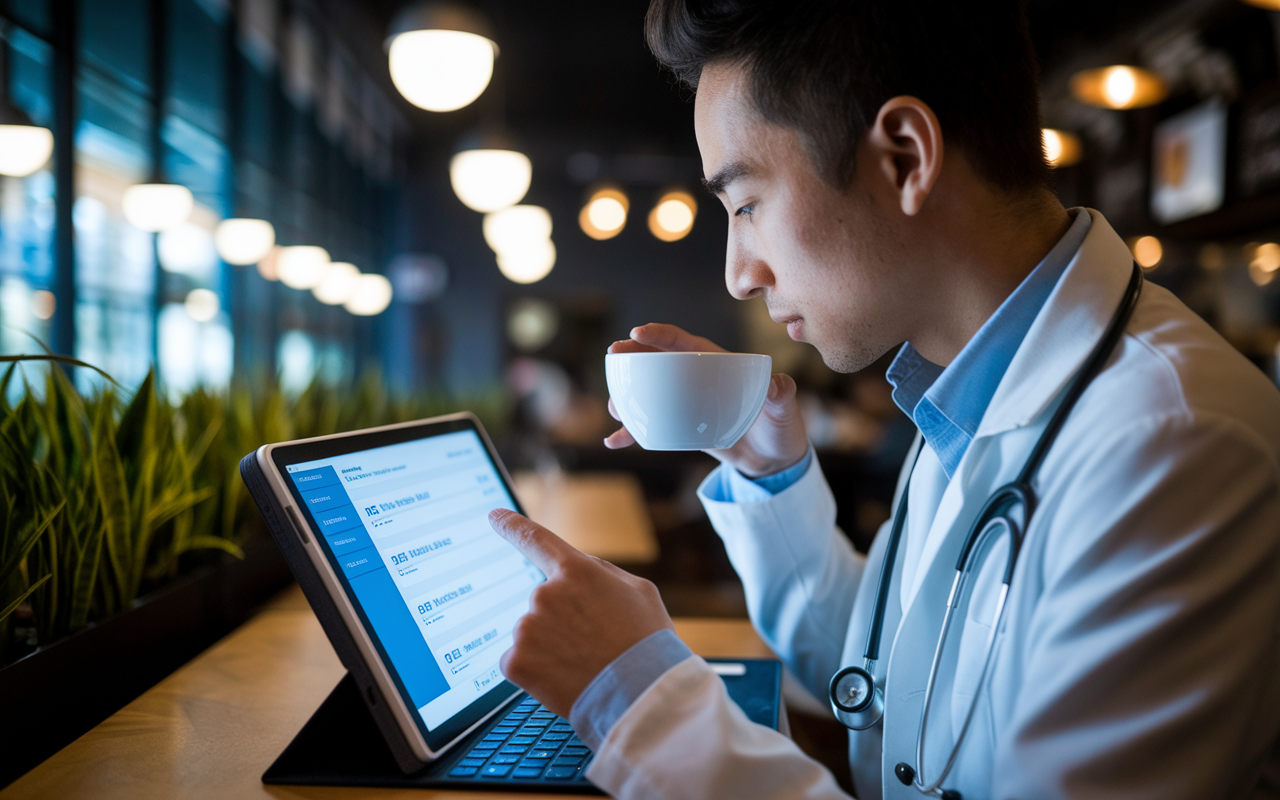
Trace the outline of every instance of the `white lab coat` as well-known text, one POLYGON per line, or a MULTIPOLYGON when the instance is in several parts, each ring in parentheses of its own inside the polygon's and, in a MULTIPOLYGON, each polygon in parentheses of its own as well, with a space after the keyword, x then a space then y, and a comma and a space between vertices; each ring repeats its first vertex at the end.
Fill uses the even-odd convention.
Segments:
MULTIPOLYGON (((992 675, 946 788, 960 791, 966 800, 1068 798, 1237 798, 1277 796, 1280 717, 1280 395, 1264 376, 1169 292, 1148 282, 1118 350, 1071 415, 1034 481, 1041 501, 1020 554, 992 675)), ((927 446, 912 478, 908 518, 876 676, 887 676, 883 724, 851 736, 850 755, 859 798, 920 798, 892 774, 900 760, 914 765, 921 700, 960 543, 984 500, 1019 471, 1069 380, 1095 345, 1122 298, 1133 265, 1127 247, 1096 211, 1091 230, 1016 353, 955 476, 949 480, 927 446)), ((888 528, 882 529, 865 561, 834 526, 835 502, 816 462, 799 482, 763 503, 704 503, 744 584, 753 622, 792 671, 825 703, 827 679, 841 665, 860 664, 888 528)), ((831 776, 782 735, 748 722, 701 659, 690 658, 667 671, 620 717, 589 768, 589 778, 619 798, 826 798, 843 796, 831 776)), ((990 611, 1005 559, 1002 544, 980 566, 975 597, 961 631, 959 659, 944 660, 926 751, 926 778, 936 775, 955 740, 985 654, 990 611)))

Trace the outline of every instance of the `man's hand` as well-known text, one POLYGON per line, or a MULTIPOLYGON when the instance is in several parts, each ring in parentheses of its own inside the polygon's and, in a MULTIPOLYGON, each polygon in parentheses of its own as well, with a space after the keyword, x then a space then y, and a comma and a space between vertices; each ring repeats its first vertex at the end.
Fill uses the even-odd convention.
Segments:
POLYGON ((545 528, 512 511, 497 508, 488 515, 493 528, 547 575, 547 580, 532 591, 529 610, 515 625, 513 646, 503 654, 500 664, 503 675, 530 693, 553 712, 567 719, 573 704, 593 679, 612 661, 653 632, 675 628, 653 583, 632 575, 607 562, 582 553, 545 528))
MULTIPOLYGON (((758 477, 779 472, 799 462, 808 451, 809 445, 796 398, 796 385, 792 377, 776 373, 772 377, 762 412, 750 429, 731 449, 706 451, 715 458, 734 467, 749 477, 758 477)), ((617 341, 609 347, 609 353, 650 352, 726 352, 721 348, 705 338, 695 336, 674 325, 652 323, 632 329, 630 340, 617 341)), ((604 440, 606 446, 615 449, 632 445, 636 441, 624 426, 604 440)), ((608 411, 617 420, 621 419, 611 398, 608 411)))

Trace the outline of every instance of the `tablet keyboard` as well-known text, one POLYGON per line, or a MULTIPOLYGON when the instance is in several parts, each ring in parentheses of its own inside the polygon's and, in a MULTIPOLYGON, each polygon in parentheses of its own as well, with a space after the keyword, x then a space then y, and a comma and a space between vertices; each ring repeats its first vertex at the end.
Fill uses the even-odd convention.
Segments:
POLYGON ((450 779, 470 779, 489 782, 507 780, 526 782, 587 783, 584 773, 592 753, 575 734, 568 722, 549 711, 534 699, 528 696, 513 707, 446 773, 450 779))

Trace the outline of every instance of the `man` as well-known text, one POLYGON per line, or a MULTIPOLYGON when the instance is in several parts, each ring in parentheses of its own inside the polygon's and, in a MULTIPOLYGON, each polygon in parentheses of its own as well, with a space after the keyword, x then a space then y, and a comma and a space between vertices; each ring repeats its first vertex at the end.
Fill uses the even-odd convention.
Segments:
MULTIPOLYGON (((941 662, 926 742, 917 758, 920 712, 961 543, 989 495, 1015 478, 1082 365, 1120 306, 1134 269, 1126 246, 1096 211, 1062 208, 1048 189, 1039 138, 1035 67, 1022 15, 1014 2, 923 4, 886 0, 775 3, 756 0, 652 0, 647 36, 660 61, 696 90, 695 125, 709 187, 729 211, 726 286, 739 299, 763 296, 773 317, 839 371, 856 371, 902 343, 889 375, 896 400, 922 431, 919 455, 903 468, 904 532, 891 575, 876 682, 885 688, 883 722, 851 734, 850 755, 858 797, 920 797, 912 779, 934 782, 960 741, 941 789, 968 798, 1189 798, 1274 796, 1280 721, 1280 396, 1263 376, 1166 290, 1147 283, 1113 353, 1073 409, 1031 483, 1040 501, 1021 545, 991 666, 983 669, 1008 544, 992 546, 971 573, 973 592, 941 662)), ((840 796, 832 777, 780 734, 748 723, 708 667, 679 643, 653 586, 579 552, 513 512, 496 511, 493 525, 548 573, 501 664, 506 675, 569 720, 597 753, 587 775, 617 797, 755 798, 840 796)), ((777 375, 759 419, 699 490, 744 585, 754 625, 811 692, 824 699, 834 671, 861 663, 889 525, 864 560, 835 528, 835 503, 808 446, 790 378, 777 375)), ((710 350, 715 345, 669 325, 645 325, 613 349, 710 350)), ((632 442, 624 429, 606 441, 616 448, 632 442)))

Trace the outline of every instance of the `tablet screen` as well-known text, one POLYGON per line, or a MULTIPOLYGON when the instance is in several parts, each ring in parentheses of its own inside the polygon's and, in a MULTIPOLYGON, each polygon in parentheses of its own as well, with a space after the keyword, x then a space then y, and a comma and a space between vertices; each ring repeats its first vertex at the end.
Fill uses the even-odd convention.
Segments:
POLYGON ((478 433, 470 428, 290 465, 285 468, 341 581, 367 622, 399 682, 429 732, 437 729, 505 681, 499 670, 500 655, 511 646, 513 625, 527 611, 530 592, 545 576, 491 528, 486 514, 496 507, 518 509, 478 433))

